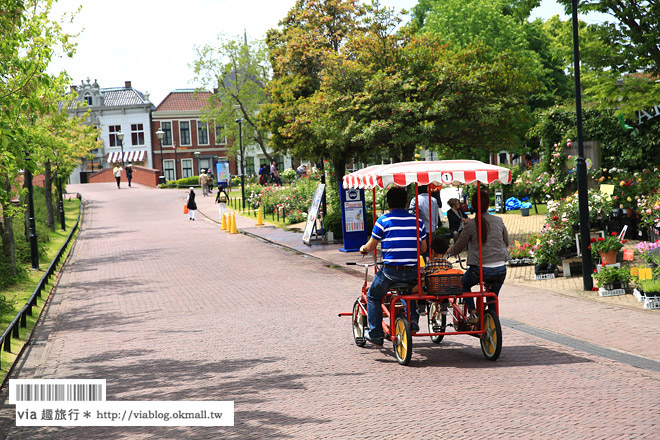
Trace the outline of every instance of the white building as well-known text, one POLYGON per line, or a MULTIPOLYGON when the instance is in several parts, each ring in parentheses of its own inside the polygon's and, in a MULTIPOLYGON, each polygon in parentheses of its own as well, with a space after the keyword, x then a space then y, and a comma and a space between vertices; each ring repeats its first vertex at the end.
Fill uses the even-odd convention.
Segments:
POLYGON ((87 106, 69 109, 69 113, 79 115, 91 109, 88 122, 101 129, 101 138, 104 147, 91 151, 95 158, 85 161, 75 169, 69 179, 69 183, 86 183, 88 174, 121 162, 149 168, 153 168, 151 125, 151 115, 154 105, 150 102, 148 94, 144 94, 131 86, 131 81, 126 81, 124 87, 108 88, 100 88, 96 80, 92 84, 89 79, 76 86, 71 89, 78 94, 77 102, 86 102, 87 106))

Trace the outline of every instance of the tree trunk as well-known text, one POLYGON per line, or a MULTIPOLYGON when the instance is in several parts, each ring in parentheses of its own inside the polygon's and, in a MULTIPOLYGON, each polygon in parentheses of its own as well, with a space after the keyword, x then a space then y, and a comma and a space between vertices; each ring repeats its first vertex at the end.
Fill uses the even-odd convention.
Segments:
POLYGON ((339 191, 342 188, 343 178, 345 174, 347 160, 343 157, 338 158, 334 158, 332 159, 335 171, 334 180, 333 184, 335 185, 335 189, 339 191))
MULTIPOLYGON (((13 227, 13 219, 8 213, 7 206, 2 205, 3 219, 0 232, 2 235, 2 252, 6 259, 10 262, 12 273, 15 277, 17 273, 16 259, 14 242, 13 227)), ((11 185, 8 177, 5 177, 5 190, 7 193, 11 193, 11 185)))
POLYGON ((55 229, 55 219, 53 205, 52 180, 51 164, 49 160, 45 164, 45 197, 47 213, 47 225, 53 232, 55 229))

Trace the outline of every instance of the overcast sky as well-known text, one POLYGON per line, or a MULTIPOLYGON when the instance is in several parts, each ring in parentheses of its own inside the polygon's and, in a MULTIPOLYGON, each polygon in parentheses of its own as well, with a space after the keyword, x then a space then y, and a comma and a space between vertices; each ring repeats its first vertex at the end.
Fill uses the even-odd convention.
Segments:
MULTIPOLYGON (((132 87, 149 94, 151 101, 157 106, 171 90, 182 88, 195 88, 197 84, 192 83, 193 73, 189 66, 194 59, 194 46, 215 43, 218 34, 223 33, 232 36, 242 35, 245 29, 250 39, 263 38, 267 30, 276 26, 294 4, 296 0, 187 0, 183 2, 170 0, 84 0, 58 0, 55 10, 56 14, 73 11, 82 3, 84 7, 72 26, 67 29, 71 32, 79 32, 77 54, 71 59, 67 58, 54 60, 49 70, 53 72, 67 70, 75 85, 88 78, 92 81, 96 79, 102 88, 123 86, 125 81, 132 81, 132 87)), ((554 0, 543 0, 542 6, 533 11, 532 18, 548 18, 559 13, 564 19, 563 10, 554 0)), ((400 9, 408 9, 417 4, 417 0, 381 0, 382 4, 400 9)))

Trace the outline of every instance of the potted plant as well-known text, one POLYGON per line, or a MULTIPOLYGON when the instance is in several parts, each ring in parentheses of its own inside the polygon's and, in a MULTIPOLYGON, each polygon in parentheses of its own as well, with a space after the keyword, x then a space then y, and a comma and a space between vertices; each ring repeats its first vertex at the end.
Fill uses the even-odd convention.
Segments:
POLYGON ((652 268, 657 266, 660 262, 660 240, 655 242, 641 242, 636 245, 635 248, 639 253, 644 261, 652 268))
POLYGON ((529 264, 533 262, 532 257, 532 245, 529 243, 523 243, 525 244, 511 245, 509 248, 509 254, 512 259, 508 261, 510 265, 520 265, 529 264))
POLYGON ((646 280, 641 280, 639 283, 645 297, 660 297, 660 279, 650 279, 646 280))
POLYGON ((612 264, 616 263, 616 254, 623 246, 623 242, 619 240, 617 233, 612 233, 612 235, 606 237, 592 238, 590 247, 593 259, 600 257, 603 264, 612 264))
POLYGON ((593 277, 596 281, 598 287, 606 290, 623 289, 627 288, 631 277, 629 268, 624 266, 625 267, 618 268, 614 266, 606 266, 608 265, 602 267, 600 271, 594 274, 593 277))

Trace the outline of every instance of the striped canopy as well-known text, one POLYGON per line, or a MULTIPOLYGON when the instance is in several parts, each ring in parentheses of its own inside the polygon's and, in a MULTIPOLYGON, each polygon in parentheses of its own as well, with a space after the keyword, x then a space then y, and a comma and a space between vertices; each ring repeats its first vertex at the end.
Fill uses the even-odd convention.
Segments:
POLYGON ((344 176, 343 181, 343 188, 365 188, 370 189, 375 187, 386 188, 391 185, 406 186, 415 182, 421 185, 426 185, 432 183, 436 185, 448 185, 454 183, 466 184, 478 181, 484 184, 499 182, 506 184, 511 183, 511 171, 508 169, 474 160, 446 160, 442 161, 415 161, 371 166, 344 176))

